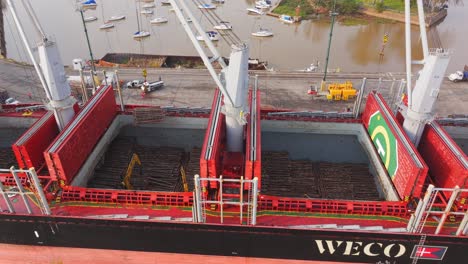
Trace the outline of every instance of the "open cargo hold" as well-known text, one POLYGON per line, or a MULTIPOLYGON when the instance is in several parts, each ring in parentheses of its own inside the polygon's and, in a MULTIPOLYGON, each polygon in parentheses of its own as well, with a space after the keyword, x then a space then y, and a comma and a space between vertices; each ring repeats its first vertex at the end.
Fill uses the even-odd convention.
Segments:
MULTIPOLYGON (((135 165, 131 178, 131 183, 135 190, 170 191, 183 191, 181 183, 181 167, 186 171, 198 171, 199 167, 200 149, 202 145, 204 132, 206 125, 206 119, 196 118, 166 117, 153 124, 135 125, 133 116, 127 115, 117 115, 109 128, 97 145, 71 185, 83 187, 118 189, 125 189, 121 183, 134 153, 138 155, 142 165, 135 165)), ((193 187, 193 176, 186 176, 189 186, 193 187)))

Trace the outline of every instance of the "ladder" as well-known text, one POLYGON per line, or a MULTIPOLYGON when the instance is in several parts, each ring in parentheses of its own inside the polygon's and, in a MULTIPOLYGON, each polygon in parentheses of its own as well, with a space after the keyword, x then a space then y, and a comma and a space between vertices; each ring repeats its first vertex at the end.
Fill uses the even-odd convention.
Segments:
POLYGON ((193 208, 195 221, 201 223, 206 223, 206 205, 219 205, 220 215, 220 223, 224 223, 224 205, 234 205, 239 207, 239 214, 240 224, 243 224, 244 214, 243 208, 247 205, 247 225, 256 225, 257 206, 258 188, 258 177, 251 180, 244 180, 242 176, 241 179, 225 179, 221 176, 218 178, 201 178, 196 174, 194 180, 195 184, 195 188, 193 208), (202 182, 217 182, 219 186, 217 200, 210 200, 203 195, 202 190, 202 182), (229 200, 231 197, 229 195, 227 200, 223 195, 223 184, 230 184, 234 183, 239 183, 239 201, 229 200), (248 184, 248 193, 246 199, 244 197, 244 190, 245 184, 248 184))
MULTIPOLYGON (((426 234, 422 234, 419 242, 417 246, 417 248, 419 248, 423 246, 426 240, 426 234)), ((412 264, 417 264, 417 263, 419 259, 419 255, 417 251, 415 254, 415 257, 413 259, 412 264)))

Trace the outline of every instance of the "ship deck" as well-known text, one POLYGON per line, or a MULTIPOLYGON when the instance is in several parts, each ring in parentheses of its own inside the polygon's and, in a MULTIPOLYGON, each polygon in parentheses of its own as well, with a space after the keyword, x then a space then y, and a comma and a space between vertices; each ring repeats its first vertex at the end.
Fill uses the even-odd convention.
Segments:
MULTIPOLYGON (((388 199, 384 196, 393 190, 381 191, 384 187, 378 178, 387 176, 378 174, 379 163, 373 162, 368 153, 372 151, 370 143, 364 144, 366 138, 360 124, 332 123, 318 125, 310 122, 289 123, 285 124, 280 121, 265 121, 265 128, 262 134, 262 160, 263 164, 261 194, 286 197, 376 201, 388 199), (288 126, 288 132, 276 129, 284 125, 288 126), (305 125, 307 129, 298 129, 305 125), (307 132, 311 129, 316 132, 307 132)), ((131 116, 119 116, 114 122, 120 124, 107 133, 114 135, 109 138, 105 137, 107 142, 102 142, 104 147, 94 150, 99 154, 96 162, 89 166, 84 166, 71 185, 75 186, 102 189, 126 189, 122 183, 133 154, 138 154, 142 165, 135 165, 130 180, 133 190, 172 192, 183 192, 181 168, 186 172, 189 191, 193 191, 193 175, 198 174, 201 149, 204 133, 205 119, 171 118, 166 117, 166 121, 155 124, 135 125, 131 116), (191 125, 182 124, 191 119, 191 125), (172 127, 176 122, 178 127, 172 127)))
MULTIPOLYGON (((358 230, 372 232, 381 232, 404 233, 409 219, 405 217, 378 215, 363 215, 302 212, 298 213, 294 212, 259 210, 257 217, 257 226, 288 228, 297 229, 358 230)), ((192 207, 188 206, 186 207, 170 206, 172 207, 160 206, 117 205, 112 203, 67 202, 53 202, 50 207, 53 216, 81 217, 93 219, 98 219, 155 222, 192 222, 192 207)), ((214 224, 240 225, 245 224, 247 218, 247 214, 241 219, 238 213, 225 213, 221 219, 219 211, 207 209, 206 222, 214 224)), ((446 222, 441 234, 452 234, 458 228, 461 219, 454 219, 446 222)), ((27 215, 22 198, 17 195, 10 198, 16 209, 18 215, 27 215)), ((436 219, 428 219, 425 228, 426 232, 433 232, 437 226, 438 222, 436 219)), ((34 199, 29 198, 34 214, 40 214, 40 210, 34 202, 34 199)), ((0 200, 0 207, 5 208, 4 202, 0 200)))
MULTIPOLYGON (((380 178, 387 175, 379 175, 378 165, 369 154, 372 144, 360 123, 309 122, 262 120, 262 151, 264 167, 263 188, 260 195, 269 195, 336 200, 364 200, 369 201, 388 200, 382 192, 385 187, 380 178)), ((187 175, 195 175, 199 160, 192 157, 199 157, 207 122, 206 118, 192 118, 166 117, 162 122, 137 126, 131 116, 119 115, 96 146, 89 157, 98 156, 95 160, 90 159, 84 164, 71 185, 79 187, 91 187, 97 189, 122 189, 121 181, 128 164, 130 156, 134 153, 139 154, 143 164, 142 168, 135 166, 133 182, 135 189, 172 192, 181 190, 179 170, 184 164, 187 168, 187 175), (106 179, 107 175, 114 177, 111 186, 99 183, 98 179, 106 179), (152 177, 157 184, 150 182, 152 177)), ((262 209, 258 211, 257 225, 295 228, 338 228, 351 225, 371 228, 367 230, 400 229, 406 227, 408 219, 404 217, 377 215, 306 212, 262 209)), ((188 221, 192 216, 191 206, 159 206, 100 202, 98 197, 93 201, 55 201, 51 203, 52 215, 94 218, 123 218, 133 221, 188 221)), ((24 132, 26 128, 11 128, 2 130, 3 135, 1 147, 7 148, 24 132)), ((224 224, 241 224, 243 220, 234 212, 227 211, 224 217, 224 224)), ((215 223, 220 221, 219 211, 207 209, 208 222, 215 223)), ((26 214, 21 197, 10 197, 18 208, 17 214, 26 214)), ((452 232, 458 221, 456 218, 453 222, 447 222, 447 232, 452 232)), ((40 212, 33 199, 29 198, 34 205, 34 213, 40 212)), ((428 225, 435 225, 436 221, 429 219, 428 225)), ((3 201, 0 208, 5 208, 3 201)))

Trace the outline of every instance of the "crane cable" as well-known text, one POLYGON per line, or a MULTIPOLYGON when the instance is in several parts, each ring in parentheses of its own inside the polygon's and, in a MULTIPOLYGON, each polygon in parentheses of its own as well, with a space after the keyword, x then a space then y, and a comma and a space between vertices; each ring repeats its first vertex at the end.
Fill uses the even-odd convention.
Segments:
MULTIPOLYGON (((201 11, 202 15, 206 17, 211 26, 213 26, 217 25, 222 22, 223 22, 223 20, 215 11, 211 10, 207 10, 205 11, 201 11)), ((243 43, 242 42, 240 38, 231 30, 227 30, 221 34, 220 34, 223 39, 229 44, 239 45, 243 43)), ((196 6, 205 4, 200 0, 192 0, 192 1, 195 5, 196 6)))
MULTIPOLYGON (((19 58, 20 61, 25 63, 29 63, 27 59, 27 56, 24 55, 25 51, 25 49, 24 45, 19 45, 18 42, 17 38, 15 37, 14 32, 18 32, 12 30, 12 27, 8 16, 5 16, 6 18, 7 25, 13 40, 15 44, 15 47, 17 51, 19 58), (21 51, 19 47, 19 46, 21 46, 21 51)), ((23 64, 22 64, 21 68, 22 68, 24 72, 26 77, 30 80, 31 84, 35 86, 35 84, 33 84, 34 76, 36 76, 32 73, 32 69, 27 70, 26 68, 27 66, 23 64)), ((32 86, 31 88, 32 92, 31 93, 30 99, 42 99, 42 98, 38 96, 37 91, 36 89, 32 89, 32 86)), ((22 95, 26 95, 16 92, 14 92, 22 95)))
MULTIPOLYGON (((143 78, 144 76, 144 81, 147 82, 147 63, 148 59, 147 56, 144 56, 145 52, 144 41, 144 39, 137 39, 136 41, 140 42, 139 43, 140 54, 143 56, 144 60, 144 66, 142 72, 143 78)), ((140 16, 139 18, 140 14, 141 7, 139 2, 135 1, 136 8, 136 12, 138 27, 138 31, 141 31, 142 25, 142 19, 140 16)))

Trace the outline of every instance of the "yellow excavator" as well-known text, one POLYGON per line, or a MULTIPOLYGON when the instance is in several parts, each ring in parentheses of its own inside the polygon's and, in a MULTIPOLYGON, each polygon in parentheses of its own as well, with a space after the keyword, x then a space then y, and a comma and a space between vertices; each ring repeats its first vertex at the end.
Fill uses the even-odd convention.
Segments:
POLYGON ((133 187, 130 182, 131 177, 133 172, 133 169, 136 163, 140 166, 141 166, 141 162, 138 155, 135 152, 132 156, 131 161, 130 161, 124 178, 122 184, 125 188, 129 190, 133 189, 133 187))

